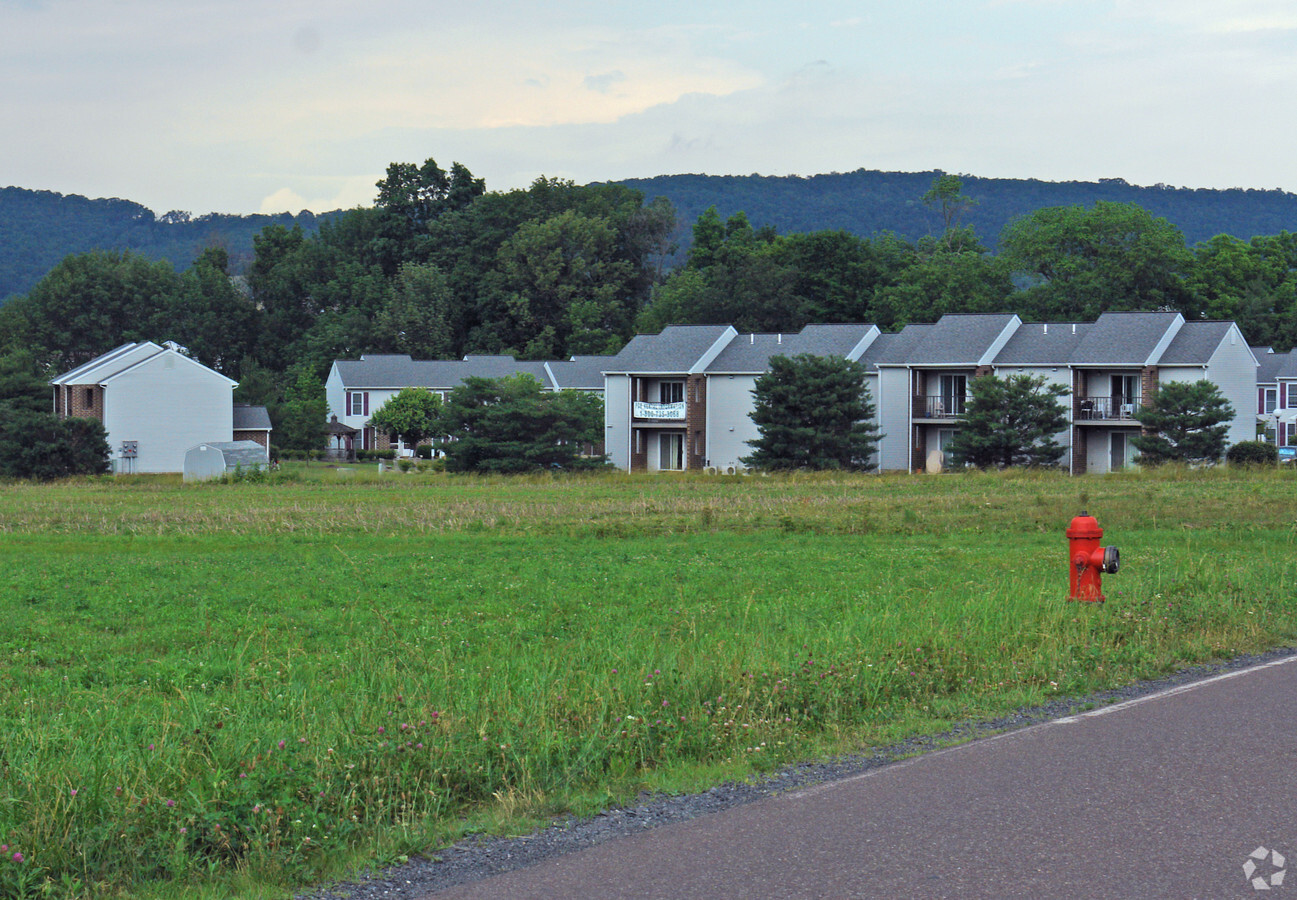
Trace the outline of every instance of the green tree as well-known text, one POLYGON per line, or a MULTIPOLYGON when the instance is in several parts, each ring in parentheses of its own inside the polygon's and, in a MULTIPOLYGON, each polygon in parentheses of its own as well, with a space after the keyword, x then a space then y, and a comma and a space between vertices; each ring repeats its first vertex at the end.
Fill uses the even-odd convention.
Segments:
POLYGON ((180 290, 180 279, 168 263, 154 262, 136 254, 95 251, 64 258, 29 293, 0 307, 0 345, 28 349, 58 370, 67 370, 90 360, 112 348, 130 341, 170 339, 174 324, 170 319, 180 290))
POLYGON ((324 385, 318 376, 308 368, 301 368, 296 371, 282 403, 267 410, 278 415, 278 422, 272 417, 274 439, 277 445, 284 448, 310 450, 323 448, 326 442, 324 430, 326 424, 328 409, 324 385))
POLYGON ((1142 407, 1136 415, 1145 433, 1133 439, 1141 464, 1154 465, 1172 461, 1192 463, 1217 462, 1224 456, 1229 424, 1236 411, 1213 382, 1204 379, 1194 382, 1168 382, 1159 386, 1152 402, 1142 407))
POLYGON ((0 402, 0 477, 45 480, 81 475, 106 474, 109 470, 110 450, 102 423, 94 419, 70 418, 60 419, 51 412, 38 412, 9 400, 0 402))
POLYGON ((0 357, 0 402, 10 414, 17 410, 39 413, 52 412, 52 392, 44 369, 37 360, 34 354, 26 350, 16 350, 0 357))
POLYGON ((229 261, 227 252, 220 248, 207 248, 180 277, 180 290, 174 299, 171 315, 174 325, 174 339, 185 346, 194 357, 205 364, 227 374, 236 372, 243 358, 255 350, 260 324, 260 314, 250 297, 236 287, 228 272, 229 261))
POLYGON ((598 395, 575 391, 544 392, 540 383, 526 374, 499 379, 468 378, 447 396, 442 416, 442 431, 451 438, 444 446, 449 471, 517 473, 546 469, 578 469, 603 467, 603 458, 584 455, 582 449, 603 442, 603 401, 598 395))
POLYGON ((371 415, 370 424, 376 429, 400 438, 407 447, 412 447, 439 433, 442 404, 439 396, 424 388, 406 387, 390 397, 383 405, 371 415))
POLYGON ((869 470, 875 467, 872 459, 881 438, 875 423, 875 409, 865 383, 865 370, 860 364, 841 357, 804 354, 791 357, 777 356, 769 360, 769 371, 755 380, 753 420, 760 432, 760 438, 750 442, 754 452, 743 459, 746 464, 760 469, 832 469, 869 470))
POLYGON ((1042 320, 1091 321, 1107 310, 1171 308, 1182 309, 1190 302, 1183 278, 1193 263, 1181 231, 1165 219, 1153 216, 1136 204, 1099 201, 1092 207, 1072 206, 1044 208, 1011 223, 1000 232, 1000 253, 1012 273, 1035 280, 1017 299, 1022 313, 1042 320))
POLYGON ((444 359, 453 357, 456 341, 452 323, 458 318, 453 311, 454 298, 447 281, 440 269, 431 264, 421 265, 407 263, 401 267, 391 284, 388 303, 379 314, 375 323, 374 333, 380 348, 409 355, 416 359, 444 359))
POLYGON ((969 397, 964 418, 947 449, 955 466, 966 465, 981 468, 1003 468, 1019 466, 1048 466, 1056 464, 1065 451, 1054 438, 1068 426, 1067 410, 1059 400, 1069 393, 1064 386, 1049 383, 1045 377, 1019 374, 1002 377, 988 374, 969 381, 969 397))
POLYGON ((630 283, 634 276, 634 266, 617 255, 617 231, 608 220, 568 210, 548 219, 524 224, 500 247, 499 266, 509 303, 512 346, 521 348, 525 356, 540 358, 616 351, 630 335, 630 328, 636 311, 630 283))
POLYGON ((963 181, 956 176, 943 173, 934 180, 930 188, 921 198, 926 205, 939 208, 943 224, 943 235, 942 240, 946 250, 954 250, 958 241, 959 221, 964 212, 977 202, 962 193, 963 181))

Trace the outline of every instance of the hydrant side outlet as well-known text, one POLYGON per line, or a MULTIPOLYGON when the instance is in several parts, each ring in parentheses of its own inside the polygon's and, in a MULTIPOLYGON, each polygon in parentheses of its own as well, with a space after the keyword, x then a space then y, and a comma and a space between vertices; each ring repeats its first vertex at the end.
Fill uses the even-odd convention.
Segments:
POLYGON ((1066 532, 1069 543, 1069 600, 1092 602, 1103 602, 1105 598, 1101 591, 1101 572, 1116 573, 1119 567, 1119 550, 1115 547, 1101 547, 1103 532, 1096 519, 1084 512, 1073 519, 1066 532))

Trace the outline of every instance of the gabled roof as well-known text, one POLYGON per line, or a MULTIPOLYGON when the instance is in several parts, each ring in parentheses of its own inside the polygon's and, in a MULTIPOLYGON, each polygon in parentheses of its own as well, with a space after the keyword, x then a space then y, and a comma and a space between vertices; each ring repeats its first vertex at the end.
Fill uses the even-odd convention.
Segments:
POLYGON ((835 325, 813 324, 805 326, 800 333, 739 334, 727 344, 705 370, 709 374, 751 374, 767 372, 769 359, 774 356, 793 356, 803 354, 822 356, 839 356, 850 359, 855 358, 878 336, 878 328, 871 324, 839 324, 835 325))
POLYGON ((1182 326, 1158 361, 1158 365, 1206 365, 1221 343, 1225 341, 1234 323, 1226 321, 1188 321, 1182 326))
POLYGON ((573 356, 570 360, 544 363, 552 387, 557 390, 571 389, 584 390, 604 390, 604 380, 602 372, 612 357, 608 356, 573 356))
POLYGON ((1013 328, 1020 323, 1015 314, 948 314, 943 316, 913 349, 908 360, 911 365, 930 365, 976 366, 989 363, 1013 328))
POLYGON ((604 374, 686 374, 711 362, 708 355, 725 346, 738 333, 729 325, 673 325, 665 328, 657 335, 637 335, 615 356, 610 359, 603 370, 604 374))
POLYGON ((128 368, 136 363, 163 352, 163 348, 151 342, 131 342, 119 346, 85 363, 51 379, 51 384, 97 384, 104 378, 128 368))
POLYGON ((467 356, 460 360, 414 361, 409 355, 365 354, 358 360, 336 360, 334 364, 345 389, 399 389, 407 387, 421 387, 434 390, 450 390, 460 385, 466 377, 500 378, 522 373, 531 375, 547 387, 552 386, 544 362, 519 362, 511 356, 467 356))
POLYGON ((255 406, 245 403, 235 402, 233 406, 233 430, 262 430, 271 431, 272 425, 265 406, 255 406))
POLYGON ((994 365, 1049 366, 1067 365, 1076 350, 1092 326, 1087 323, 1033 323, 1020 326, 995 358, 994 365))
POLYGON ((1159 350, 1164 349, 1184 320, 1178 312, 1104 312, 1098 319, 1078 346, 1072 358, 1072 364, 1079 366, 1117 366, 1140 367, 1158 362, 1159 350))
POLYGON ((144 364, 163 357, 169 357, 199 368, 235 387, 236 382, 180 352, 173 346, 162 347, 152 342, 138 342, 120 346, 82 365, 62 374, 51 380, 50 384, 69 385, 104 384, 144 364))

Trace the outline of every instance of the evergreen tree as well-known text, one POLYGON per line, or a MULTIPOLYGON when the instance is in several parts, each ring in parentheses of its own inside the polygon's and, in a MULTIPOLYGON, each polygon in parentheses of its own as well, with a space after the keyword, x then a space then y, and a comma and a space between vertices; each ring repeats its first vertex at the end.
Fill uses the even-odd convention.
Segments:
POLYGON ((1152 403, 1143 407, 1136 417, 1147 433, 1133 439, 1141 464, 1154 465, 1170 461, 1193 462, 1217 462, 1224 456, 1229 423, 1234 416, 1234 408, 1213 382, 1204 379, 1194 382, 1168 382, 1159 387, 1152 403))
POLYGON ((1047 466, 1056 464, 1065 449, 1055 441, 1055 435, 1068 427, 1067 411, 1059 399, 1069 393, 1062 385, 1049 384, 1044 377, 1021 374, 1004 376, 986 375, 969 381, 969 397, 964 418, 948 449, 955 466, 967 465, 979 468, 1003 468, 1015 466, 1047 466))
POLYGON ((575 469, 603 467, 604 458, 582 455, 582 448, 602 442, 604 421, 602 399, 596 395, 577 391, 544 392, 540 383, 526 374, 497 379, 469 377, 446 397, 441 430, 452 438, 444 447, 449 471, 474 471, 516 473, 545 469, 575 469))
POLYGON ((864 382, 866 372, 860 364, 841 357, 804 354, 792 357, 771 357, 769 371, 757 379, 753 392, 756 404, 751 417, 762 435, 750 443, 754 451, 742 461, 754 467, 773 470, 796 469, 833 469, 870 470, 876 465, 871 459, 882 436, 877 431, 874 406, 864 382))

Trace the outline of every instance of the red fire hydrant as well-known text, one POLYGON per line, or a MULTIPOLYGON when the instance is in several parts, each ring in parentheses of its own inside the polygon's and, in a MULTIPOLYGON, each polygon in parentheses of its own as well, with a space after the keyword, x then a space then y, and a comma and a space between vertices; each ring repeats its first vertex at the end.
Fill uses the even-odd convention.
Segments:
POLYGON ((1102 602, 1106 599, 1101 592, 1101 573, 1115 574, 1119 568, 1120 556, 1117 547, 1100 547, 1103 531, 1095 519, 1084 511, 1072 520, 1066 534, 1069 540, 1070 600, 1102 602))

